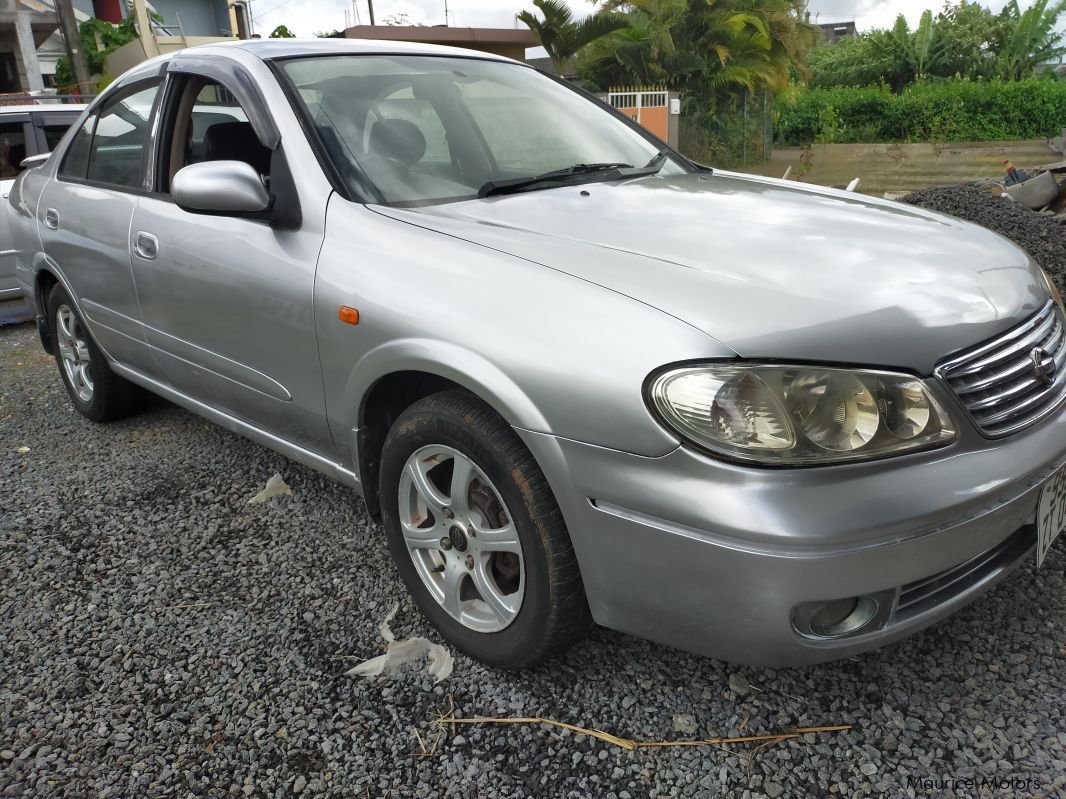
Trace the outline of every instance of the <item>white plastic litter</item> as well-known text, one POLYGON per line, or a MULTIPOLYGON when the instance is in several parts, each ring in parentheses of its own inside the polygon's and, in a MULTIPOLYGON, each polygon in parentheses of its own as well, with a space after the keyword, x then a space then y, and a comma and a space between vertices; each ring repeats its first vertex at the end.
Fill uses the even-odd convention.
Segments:
POLYGON ((292 496, 292 492, 289 486, 285 483, 280 474, 275 474, 268 480, 264 489, 249 500, 247 504, 262 504, 272 497, 280 495, 292 496))
POLYGON ((31 451, 29 447, 23 446, 20 447, 15 451, 19 454, 27 454, 31 451))
POLYGON ((348 671, 347 675, 371 678, 389 674, 399 666, 428 657, 427 671, 437 684, 451 675, 454 663, 451 653, 442 646, 431 642, 427 638, 419 637, 397 641, 391 630, 390 624, 398 612, 399 605, 395 604, 378 629, 387 645, 385 654, 362 662, 348 671))

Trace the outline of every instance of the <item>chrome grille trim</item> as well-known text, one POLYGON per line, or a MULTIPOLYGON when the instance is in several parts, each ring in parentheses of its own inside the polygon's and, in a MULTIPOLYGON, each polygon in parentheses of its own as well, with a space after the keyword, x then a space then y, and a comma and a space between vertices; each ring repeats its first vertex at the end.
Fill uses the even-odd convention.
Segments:
POLYGON ((951 357, 939 365, 935 372, 952 390, 969 413, 976 426, 988 437, 1002 437, 1019 431, 1039 421, 1059 408, 1066 399, 1066 324, 1061 309, 1050 299, 1036 314, 1006 333, 990 341, 951 357), (1038 347, 1053 357, 1057 368, 1053 382, 1049 384, 1036 374, 1030 353, 1038 347))

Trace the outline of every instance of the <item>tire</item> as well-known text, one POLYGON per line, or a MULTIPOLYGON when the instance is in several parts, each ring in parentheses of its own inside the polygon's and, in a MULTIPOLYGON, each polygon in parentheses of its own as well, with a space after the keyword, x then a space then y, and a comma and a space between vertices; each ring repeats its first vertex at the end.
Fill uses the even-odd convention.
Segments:
POLYGON ((494 667, 514 669, 533 666, 563 652, 588 632, 591 618, 576 558, 562 515, 544 476, 528 450, 508 424, 486 404, 464 391, 450 390, 426 397, 405 410, 386 435, 379 478, 382 514, 391 554, 407 587, 422 612, 454 646, 478 660, 494 667), (415 479, 416 470, 426 479, 415 479))
POLYGON ((60 284, 56 284, 49 295, 47 304, 49 329, 51 330, 54 354, 61 379, 74 406, 80 414, 95 422, 107 422, 128 416, 140 407, 143 396, 141 389, 115 374, 110 368, 105 357, 91 336, 65 288, 60 284))

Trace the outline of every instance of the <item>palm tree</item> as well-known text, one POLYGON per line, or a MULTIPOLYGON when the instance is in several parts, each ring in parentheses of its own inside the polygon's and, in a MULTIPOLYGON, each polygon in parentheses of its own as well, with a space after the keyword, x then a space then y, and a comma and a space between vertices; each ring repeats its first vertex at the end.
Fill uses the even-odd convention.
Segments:
POLYGON ((1066 33, 1055 30, 1059 20, 1066 11, 1066 0, 1058 0, 1053 4, 1048 0, 1037 0, 1025 12, 1021 12, 1017 0, 1012 0, 1003 10, 1002 17, 1010 23, 1010 30, 999 56, 1001 77, 1007 80, 1019 80, 1030 75, 1036 66, 1052 62, 1066 54, 1066 33))
POLYGON ((624 15, 608 11, 595 13, 580 21, 575 20, 571 11, 563 0, 533 0, 534 5, 539 9, 543 18, 539 18, 526 10, 518 14, 518 19, 527 25, 537 37, 551 59, 554 70, 560 76, 564 75, 569 61, 585 47, 595 41, 625 27, 628 21, 624 15))
POLYGON ((691 75, 706 69, 706 60, 686 42, 684 21, 688 11, 688 0, 608 0, 604 10, 625 9, 626 26, 606 39, 603 44, 607 56, 614 58, 632 80, 643 85, 660 84, 676 88, 691 75))
POLYGON ((805 72, 806 54, 817 41, 817 28, 800 20, 801 0, 607 0, 604 10, 625 12, 628 26, 597 43, 590 53, 597 59, 612 58, 622 66, 630 79, 643 83, 655 83, 690 91, 745 89, 753 91, 761 87, 780 89, 788 85, 793 67, 805 72))

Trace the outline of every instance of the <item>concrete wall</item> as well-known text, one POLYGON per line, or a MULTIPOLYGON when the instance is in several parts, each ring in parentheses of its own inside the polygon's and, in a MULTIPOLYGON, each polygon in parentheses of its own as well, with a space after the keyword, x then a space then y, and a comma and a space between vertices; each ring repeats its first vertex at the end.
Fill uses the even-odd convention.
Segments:
POLYGON ((116 78, 135 66, 156 55, 166 54, 197 45, 215 43, 229 40, 217 37, 208 37, 188 36, 184 39, 174 36, 156 36, 152 40, 156 52, 146 53, 144 40, 136 39, 122 46, 107 58, 107 72, 116 78))
POLYGON ((184 33, 188 36, 212 36, 227 35, 229 31, 228 12, 225 0, 152 0, 151 4, 164 19, 164 25, 176 32, 179 16, 184 33))
POLYGON ((1061 160, 1063 155, 1044 140, 1027 141, 938 144, 845 144, 815 145, 806 150, 795 148, 777 149, 770 163, 749 167, 743 171, 780 178, 791 165, 793 179, 824 186, 845 185, 858 176, 861 180, 860 191, 871 194, 911 191, 936 185, 955 184, 1006 175, 1003 161, 1009 159, 1018 167, 1029 168, 1061 160))

